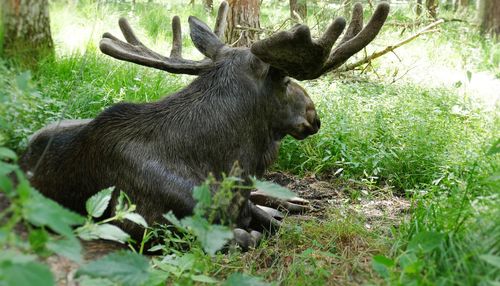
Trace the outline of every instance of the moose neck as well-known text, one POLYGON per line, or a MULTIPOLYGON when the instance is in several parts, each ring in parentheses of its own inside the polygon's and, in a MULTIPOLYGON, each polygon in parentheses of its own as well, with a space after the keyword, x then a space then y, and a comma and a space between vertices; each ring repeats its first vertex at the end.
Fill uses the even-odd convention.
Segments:
POLYGON ((189 155, 211 162, 210 169, 205 171, 216 173, 221 172, 228 173, 234 162, 238 160, 245 174, 252 175, 262 175, 265 170, 275 160, 281 136, 277 136, 271 125, 275 111, 275 101, 273 97, 273 88, 271 80, 256 80, 239 70, 237 66, 228 62, 217 63, 216 68, 205 71, 189 85, 177 93, 167 97, 158 103, 158 110, 167 116, 164 122, 171 122, 172 109, 175 109, 177 126, 170 124, 163 134, 178 134, 181 140, 183 134, 196 134, 204 140, 193 140, 182 145, 189 144, 193 153, 199 153, 189 155), (231 161, 231 165, 226 164, 231 161))

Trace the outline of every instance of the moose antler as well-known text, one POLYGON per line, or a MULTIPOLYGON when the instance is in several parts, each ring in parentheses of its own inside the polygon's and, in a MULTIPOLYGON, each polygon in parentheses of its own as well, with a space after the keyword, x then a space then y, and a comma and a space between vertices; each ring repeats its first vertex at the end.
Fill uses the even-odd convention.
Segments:
POLYGON ((339 67, 350 57, 365 47, 376 37, 383 25, 389 12, 389 5, 386 3, 380 3, 377 7, 372 17, 366 26, 363 29, 363 15, 362 4, 356 3, 353 9, 351 22, 343 38, 336 48, 331 50, 334 43, 338 39, 345 27, 345 19, 341 17, 336 18, 328 28, 322 37, 316 40, 312 40, 309 28, 304 25, 297 25, 288 31, 283 31, 275 34, 268 38, 258 41, 251 46, 252 53, 268 64, 285 72, 290 76, 299 80, 308 80, 317 78, 323 74, 339 67))
MULTIPOLYGON (((173 33, 172 42, 172 49, 168 58, 146 47, 136 36, 128 22, 125 18, 119 18, 119 26, 127 42, 121 40, 109 33, 104 33, 100 42, 100 50, 104 53, 115 58, 126 61, 174 73, 183 74, 197 75, 203 70, 212 64, 212 54, 200 49, 200 51, 209 58, 197 61, 182 58, 182 36, 180 20, 178 16, 172 17, 172 29, 173 33)), ((214 32, 219 38, 223 36, 226 24, 226 19, 228 11, 228 7, 227 2, 223 1, 220 6, 214 30, 214 32)), ((200 26, 199 20, 194 17, 190 17, 189 21, 191 25, 194 21, 200 26)), ((203 25, 202 29, 207 27, 203 25)), ((193 30, 191 35, 193 38, 193 30)), ((197 46, 198 50, 201 47, 197 46)))

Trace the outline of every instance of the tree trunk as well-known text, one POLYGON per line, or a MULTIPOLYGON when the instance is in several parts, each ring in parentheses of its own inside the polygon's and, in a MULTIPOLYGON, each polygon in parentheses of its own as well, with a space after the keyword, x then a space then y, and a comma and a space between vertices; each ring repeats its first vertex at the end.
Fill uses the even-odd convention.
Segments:
POLYGON ((54 54, 54 48, 51 35, 49 15, 49 7, 48 0, 0 0, 3 8, 2 19, 4 29, 3 52, 5 57, 19 60, 19 64, 26 64, 33 65, 41 59, 54 54))
POLYGON ((422 12, 422 0, 417 0, 416 13, 417 17, 420 17, 422 12))
POLYGON ((456 0, 457 3, 455 7, 455 10, 462 10, 467 9, 467 8, 469 5, 469 0, 456 0))
POLYGON ((437 13, 438 1, 436 0, 426 0, 425 4, 429 15, 431 18, 436 19, 437 17, 437 13))
POLYGON ((258 31, 260 28, 259 18, 260 10, 260 4, 259 0, 228 0, 229 7, 229 11, 227 19, 226 40, 226 44, 237 46, 249 46, 258 39, 258 31))
POLYGON ((454 8, 454 0, 445 0, 444 3, 443 8, 446 10, 450 10, 453 6, 454 8))
POLYGON ((208 11, 212 11, 213 7, 213 0, 203 0, 203 4, 205 9, 208 11))
POLYGON ((290 10, 290 14, 292 19, 295 19, 300 21, 305 22, 305 21, 307 17, 307 1, 305 0, 290 0, 289 2, 290 10))
POLYGON ((478 16, 480 23, 481 33, 489 33, 498 38, 500 38, 500 0, 480 0, 478 12, 478 16))

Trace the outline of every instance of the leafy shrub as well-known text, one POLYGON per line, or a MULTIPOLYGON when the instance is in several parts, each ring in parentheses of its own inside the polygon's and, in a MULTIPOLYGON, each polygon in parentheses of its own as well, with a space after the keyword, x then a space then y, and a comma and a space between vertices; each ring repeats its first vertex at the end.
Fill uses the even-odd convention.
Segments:
POLYGON ((323 123, 319 133, 304 141, 288 140, 283 141, 277 168, 290 170, 295 172, 336 173, 346 177, 378 182, 385 181, 390 185, 403 189, 414 189, 454 173, 456 175, 481 155, 485 142, 489 139, 494 129, 494 123, 487 119, 487 112, 462 99, 453 92, 445 89, 427 89, 412 85, 393 86, 369 83, 344 83, 338 86, 329 85, 325 82, 309 87, 311 94, 324 94, 315 100, 323 123), (327 92, 318 90, 319 86, 327 86, 327 92))

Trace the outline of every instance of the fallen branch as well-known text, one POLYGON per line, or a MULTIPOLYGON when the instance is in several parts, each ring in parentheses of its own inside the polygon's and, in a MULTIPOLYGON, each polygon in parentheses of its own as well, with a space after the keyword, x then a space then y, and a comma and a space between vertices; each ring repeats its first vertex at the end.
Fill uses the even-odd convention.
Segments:
POLYGON ((351 64, 345 65, 344 68, 338 70, 339 72, 343 72, 347 71, 352 70, 360 66, 368 63, 375 59, 395 50, 396 49, 412 41, 418 37, 424 34, 429 33, 437 31, 433 28, 445 22, 442 18, 439 20, 434 22, 425 27, 413 35, 393 45, 385 47, 384 49, 376 52, 358 61, 351 64))

